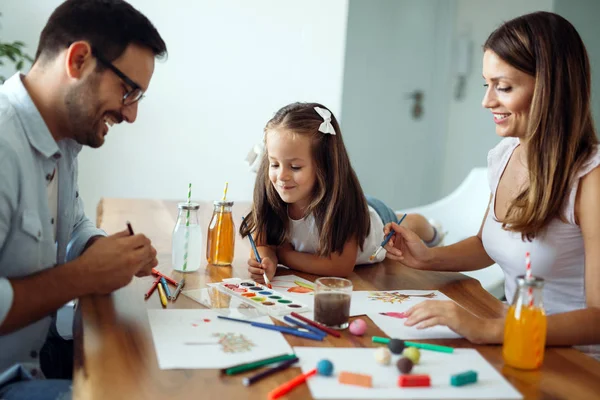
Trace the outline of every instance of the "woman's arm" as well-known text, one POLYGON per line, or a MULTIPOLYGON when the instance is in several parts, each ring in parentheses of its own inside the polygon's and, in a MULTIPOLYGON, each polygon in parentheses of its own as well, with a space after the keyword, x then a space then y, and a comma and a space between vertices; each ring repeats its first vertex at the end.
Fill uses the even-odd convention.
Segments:
POLYGON ((495 262, 487 255, 482 243, 482 232, 489 210, 491 199, 490 194, 490 201, 477 235, 468 238, 453 245, 433 248, 428 248, 414 232, 396 224, 387 224, 385 230, 385 235, 393 228, 396 233, 385 247, 388 258, 399 261, 405 265, 415 269, 458 272, 478 270, 491 265, 495 262))
POLYGON ((341 253, 332 253, 330 257, 323 257, 313 254, 295 251, 290 244, 277 248, 277 254, 281 263, 293 269, 317 275, 344 277, 348 276, 353 270, 356 263, 358 248, 357 241, 353 238, 345 243, 344 247, 341 253))
MULTIPOLYGON (((597 168, 581 179, 576 199, 575 210, 576 219, 581 227, 585 250, 585 287, 587 308, 553 315, 547 317, 547 330, 546 345, 575 345, 600 344, 600 209, 597 204, 600 197, 600 168, 597 168)), ((438 325, 445 325, 473 342, 486 344, 503 342, 504 319, 485 319, 477 317, 453 302, 441 302, 429 301, 418 304, 408 311, 407 325, 411 326, 415 325, 422 328, 438 325)))
POLYGON ((585 251, 585 288, 587 308, 583 309, 554 315, 548 317, 548 324, 547 343, 551 345, 569 345, 600 344, 600 209, 597 204, 600 197, 600 168, 596 168, 581 179, 575 203, 575 217, 581 228, 585 251))

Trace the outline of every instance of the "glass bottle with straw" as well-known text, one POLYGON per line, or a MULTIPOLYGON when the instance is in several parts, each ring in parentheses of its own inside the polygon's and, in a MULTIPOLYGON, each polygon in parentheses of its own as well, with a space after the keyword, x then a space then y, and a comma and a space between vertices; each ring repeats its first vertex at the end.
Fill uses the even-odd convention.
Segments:
POLYGON ((188 192, 187 201, 178 204, 179 213, 172 237, 172 264, 174 270, 182 272, 192 272, 198 270, 201 259, 202 231, 198 221, 198 216, 199 204, 191 201, 191 182, 188 186, 188 192))
POLYGON ((226 200, 228 183, 226 183, 221 201, 214 201, 214 207, 213 214, 208 228, 206 257, 209 264, 224 266, 231 265, 234 257, 235 231, 235 227, 232 214, 232 209, 234 202, 226 200))
POLYGON ((542 290, 544 285, 544 279, 532 275, 531 269, 530 254, 526 252, 526 274, 517 277, 517 290, 506 317, 505 324, 503 350, 503 357, 506 364, 514 368, 530 370, 539 368, 543 363, 545 347, 547 327, 546 315, 543 306, 542 290))

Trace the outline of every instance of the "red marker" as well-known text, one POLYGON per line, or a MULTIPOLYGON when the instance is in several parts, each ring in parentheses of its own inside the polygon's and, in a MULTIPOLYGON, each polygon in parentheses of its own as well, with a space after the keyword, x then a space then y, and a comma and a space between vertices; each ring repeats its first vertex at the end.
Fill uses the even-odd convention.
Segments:
POLYGON ((145 295, 144 294, 145 299, 149 298, 152 294, 153 292, 156 288, 160 281, 161 277, 159 276, 153 283, 151 287, 145 295))

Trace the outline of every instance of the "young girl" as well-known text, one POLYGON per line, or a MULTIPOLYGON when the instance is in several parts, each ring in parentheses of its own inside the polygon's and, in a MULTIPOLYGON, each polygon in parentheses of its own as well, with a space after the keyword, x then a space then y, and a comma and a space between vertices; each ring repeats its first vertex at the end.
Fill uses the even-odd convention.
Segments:
MULTIPOLYGON (((338 122, 329 110, 317 103, 294 103, 280 109, 265 127, 265 141, 266 149, 257 172, 253 207, 240 229, 242 237, 253 233, 263 263, 258 263, 254 257, 249 260, 249 272, 254 280, 263 282, 263 270, 270 280, 275 274, 277 264, 281 263, 293 269, 313 274, 332 276, 347 276, 352 272, 355 265, 379 262, 385 258, 385 252, 380 252, 376 258, 369 259, 383 240, 383 228, 386 223, 398 221, 396 214, 381 201, 365 197, 350 161, 342 139, 338 122)), ((421 215, 413 214, 406 217, 402 224, 413 230, 430 246, 438 245, 442 237, 421 215)))

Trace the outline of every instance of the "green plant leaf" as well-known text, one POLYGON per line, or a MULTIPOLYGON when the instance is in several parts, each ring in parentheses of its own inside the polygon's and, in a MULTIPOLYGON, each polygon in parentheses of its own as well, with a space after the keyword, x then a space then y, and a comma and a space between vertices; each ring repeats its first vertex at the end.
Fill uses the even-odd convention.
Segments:
POLYGON ((19 71, 23 69, 23 60, 19 60, 16 64, 16 71, 17 69, 19 71))

